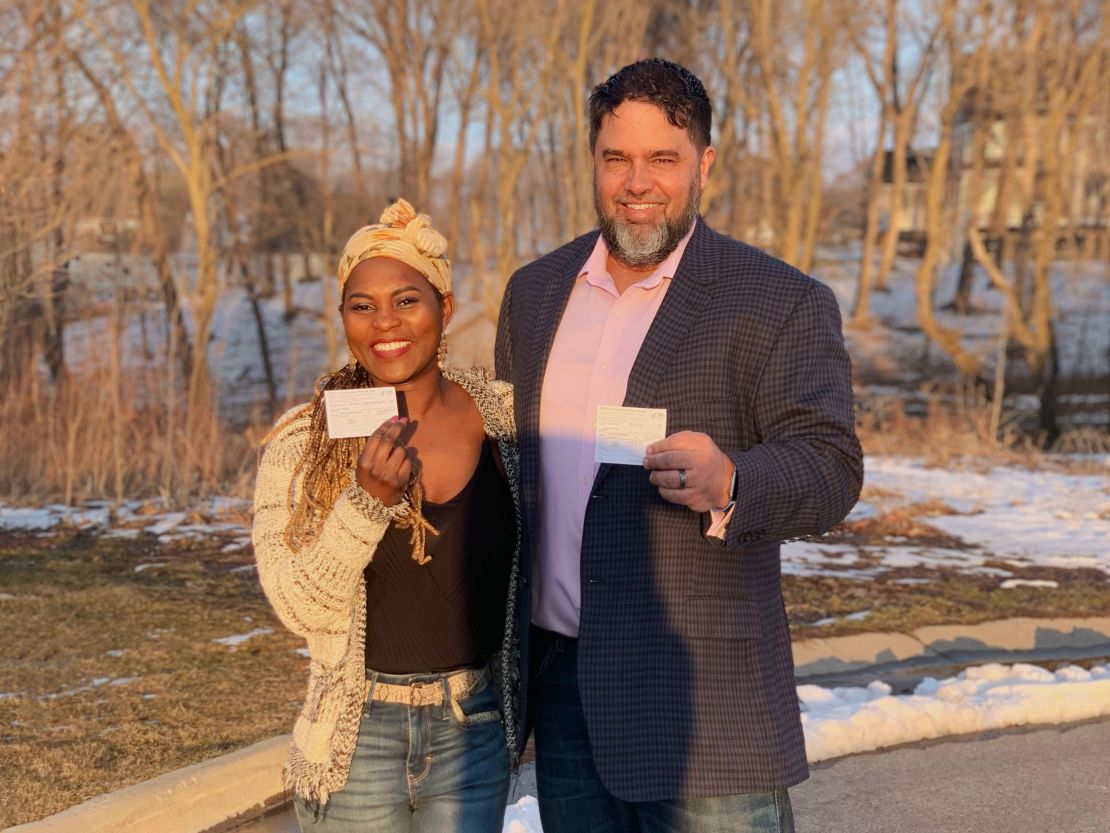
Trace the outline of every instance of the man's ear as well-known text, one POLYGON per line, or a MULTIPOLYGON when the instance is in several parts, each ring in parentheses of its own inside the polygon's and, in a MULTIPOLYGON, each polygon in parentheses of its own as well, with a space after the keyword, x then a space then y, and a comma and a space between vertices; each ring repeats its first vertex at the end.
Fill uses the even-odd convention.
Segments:
POLYGON ((699 161, 700 186, 703 190, 707 183, 710 169, 715 157, 715 149, 711 146, 707 146, 703 152, 699 161))

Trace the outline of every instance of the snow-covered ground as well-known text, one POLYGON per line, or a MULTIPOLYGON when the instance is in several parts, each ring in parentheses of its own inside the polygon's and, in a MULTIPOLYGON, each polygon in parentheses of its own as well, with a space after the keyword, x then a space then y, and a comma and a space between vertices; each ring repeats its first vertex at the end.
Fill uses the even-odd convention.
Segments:
POLYGON ((865 687, 831 688, 807 685, 798 686, 808 758, 811 762, 922 740, 1027 725, 1067 723, 1110 716, 1110 664, 1086 669, 1069 665, 1054 672, 1029 664, 1004 665, 988 664, 967 669, 956 676, 939 681, 929 676, 917 686, 912 694, 893 695, 889 685, 876 680, 865 687))
MULTIPOLYGON (((250 544, 250 529, 240 521, 252 511, 250 501, 225 497, 214 497, 197 503, 190 512, 167 510, 158 500, 148 501, 129 500, 117 506, 105 500, 89 501, 76 508, 57 503, 39 507, 10 506, 0 500, 0 529, 51 535, 60 527, 69 526, 90 534, 100 534, 110 537, 132 538, 144 534, 155 537, 159 543, 168 544, 180 541, 213 538, 224 539, 224 552, 242 550, 250 544)), ((161 561, 135 566, 135 573, 164 566, 161 561)))
POLYGON ((795 575, 828 575, 864 580, 896 568, 923 566, 953 567, 964 573, 992 574, 1004 580, 1013 574, 1004 568, 986 565, 989 560, 1015 567, 1046 566, 1062 568, 1090 567, 1110 574, 1110 456, 1088 458, 1103 469, 1102 475, 1078 475, 1008 466, 995 466, 985 471, 969 463, 941 469, 925 467, 920 460, 888 457, 867 457, 863 498, 850 513, 849 520, 861 520, 900 508, 949 537, 963 541, 964 547, 919 546, 906 539, 888 538, 882 544, 861 546, 816 542, 790 542, 783 547, 783 572, 795 575), (938 507, 944 507, 953 514, 938 514, 938 507))
MULTIPOLYGON (((876 379, 905 393, 932 382, 936 373, 956 378, 937 347, 930 348, 930 363, 921 362, 928 349, 919 328, 914 282, 916 259, 898 258, 887 291, 873 294, 872 311, 880 326, 867 330, 846 329, 846 341, 859 377, 869 381, 860 394, 879 395, 876 379)), ((319 277, 305 281, 300 258, 290 258, 295 316, 286 321, 284 300, 278 294, 259 303, 280 401, 303 398, 318 375, 328 370, 325 321, 338 325, 334 299, 325 293, 325 281, 332 281, 332 265, 314 254, 311 271, 319 277)), ((1062 376, 1108 377, 1110 369, 1110 266, 1101 262, 1059 261, 1052 268, 1053 302, 1062 376)), ((256 322, 247 295, 226 278, 216 313, 210 357, 221 382, 221 401, 225 415, 242 414, 267 397, 256 322)), ((938 308, 938 323, 963 333, 965 346, 984 360, 984 373, 989 377, 997 352, 1003 298, 979 271, 973 298, 976 314, 961 317, 938 308)), ((492 325, 487 321, 475 325, 481 306, 469 298, 467 269, 456 273, 456 318, 451 329, 452 364, 492 364, 492 325)), ((155 277, 149 263, 139 257, 86 254, 73 266, 75 283, 99 287, 98 297, 112 299, 115 275, 126 269, 128 280, 154 296, 155 277)), ((153 362, 164 344, 164 318, 156 302, 129 308, 122 355, 130 371, 153 362)), ((859 245, 820 248, 813 274, 833 288, 847 321, 854 303, 860 263, 859 245)), ((66 355, 94 361, 103 356, 115 316, 104 315, 66 324, 66 355)), ((1089 399, 1077 410, 1070 399, 1064 402, 1065 418, 1073 424, 1110 424, 1110 395, 1105 392, 1078 394, 1089 399)), ((953 296, 959 271, 958 262, 940 269, 935 294, 939 308, 953 296)), ((186 278, 195 267, 187 256, 177 256, 173 267, 186 278)), ((1036 407, 1011 396, 1008 407, 1036 407)), ((345 355, 340 332, 338 350, 340 363, 345 355)))
POLYGON ((542 833, 537 799, 533 796, 528 795, 520 798, 513 804, 509 805, 506 811, 503 829, 503 833, 542 833))
MULTIPOLYGON (((1110 268, 1106 263, 1077 260, 1054 262, 1050 280, 1055 311, 1055 325, 1063 375, 1108 376, 1110 370, 1110 268)), ((846 341, 854 362, 866 361, 891 370, 881 375, 910 382, 929 381, 919 376, 924 343, 919 324, 914 279, 919 260, 898 257, 887 291, 872 294, 871 313, 883 326, 866 331, 846 329, 846 341)), ((961 333, 963 346, 983 359, 988 378, 996 360, 1004 297, 992 287, 983 270, 976 268, 972 301, 976 313, 961 316, 942 308, 954 297, 961 264, 954 262, 940 268, 934 292, 937 324, 961 333)), ((845 316, 851 315, 856 295, 860 264, 859 245, 821 248, 813 274, 833 288, 845 316)))
MULTIPOLYGON (((304 400, 316 378, 336 366, 329 364, 326 321, 337 330, 337 364, 347 361, 338 313, 333 264, 319 254, 311 256, 312 277, 305 279, 301 258, 289 258, 294 316, 286 319, 286 303, 280 292, 259 302, 279 402, 304 400)), ((220 383, 221 408, 224 415, 245 422, 252 408, 266 401, 267 391, 258 328, 250 300, 243 286, 232 285, 226 273, 213 320, 209 358, 220 383)), ((121 360, 129 373, 164 365, 160 355, 166 338, 165 317, 157 298, 155 273, 147 259, 128 255, 119 257, 89 253, 73 264, 75 284, 92 286, 103 305, 113 302, 115 275, 126 269, 130 285, 151 300, 129 302, 122 338, 121 360)), ((468 300, 468 269, 455 269, 456 313, 451 329, 451 363, 459 366, 477 364, 492 366, 493 325, 470 327, 481 306, 468 300)), ((112 343, 115 314, 102 314, 66 323, 66 359, 77 369, 82 361, 91 365, 104 359, 104 345, 112 343)), ((184 278, 194 274, 195 262, 184 254, 173 258, 174 270, 184 278)))
MULTIPOLYGON (((915 566, 954 566, 962 572, 1012 576, 1006 569, 986 565, 987 561, 1021 567, 1095 568, 1110 574, 1110 456, 1086 458, 1105 471, 1101 474, 1078 475, 1010 466, 995 466, 983 471, 969 463, 944 469, 928 468, 920 460, 890 457, 867 457, 864 496, 849 515, 849 520, 867 519, 895 510, 904 511, 962 543, 962 547, 923 546, 891 536, 878 545, 851 545, 821 541, 791 542, 783 546, 783 569, 787 574, 840 576, 863 580, 896 568, 915 566)), ((92 501, 76 508, 57 504, 32 508, 0 505, 0 528, 48 535, 61 523, 108 536, 132 537, 147 533, 163 544, 190 538, 214 537, 224 539, 227 552, 247 547, 250 529, 241 521, 250 513, 249 501, 218 497, 197 504, 189 513, 162 509, 157 502, 128 501, 115 508, 107 501, 92 501)), ((158 562, 136 567, 136 571, 157 568, 158 562)))

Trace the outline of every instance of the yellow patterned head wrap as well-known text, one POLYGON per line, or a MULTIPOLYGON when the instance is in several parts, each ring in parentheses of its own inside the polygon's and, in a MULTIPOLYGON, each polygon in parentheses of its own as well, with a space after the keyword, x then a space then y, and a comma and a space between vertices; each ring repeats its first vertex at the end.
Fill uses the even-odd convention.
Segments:
POLYGON ((443 295, 452 292, 452 273, 450 263, 446 256, 447 242, 445 237, 432 227, 428 215, 416 213, 412 205, 403 199, 398 199, 382 213, 379 224, 365 226, 354 233, 345 245, 337 270, 340 298, 351 271, 362 261, 376 257, 388 257, 404 263, 416 269, 443 295))

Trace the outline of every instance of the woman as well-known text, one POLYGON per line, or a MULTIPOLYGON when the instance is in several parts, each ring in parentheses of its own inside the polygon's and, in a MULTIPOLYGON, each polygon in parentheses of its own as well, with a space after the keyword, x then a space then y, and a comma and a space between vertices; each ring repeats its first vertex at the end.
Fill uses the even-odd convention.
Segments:
POLYGON ((338 266, 342 322, 352 358, 346 366, 321 379, 311 402, 287 413, 271 431, 258 473, 253 538, 263 591, 286 626, 306 638, 310 656, 309 686, 284 773, 302 829, 330 833, 353 831, 499 831, 502 827, 515 739, 515 606, 519 549, 519 516, 511 388, 480 371, 445 369, 445 330, 452 316, 451 270, 443 237, 403 199, 382 213, 381 224, 360 228, 347 243, 338 266), (323 391, 372 386, 394 386, 401 412, 366 438, 328 440, 323 391))

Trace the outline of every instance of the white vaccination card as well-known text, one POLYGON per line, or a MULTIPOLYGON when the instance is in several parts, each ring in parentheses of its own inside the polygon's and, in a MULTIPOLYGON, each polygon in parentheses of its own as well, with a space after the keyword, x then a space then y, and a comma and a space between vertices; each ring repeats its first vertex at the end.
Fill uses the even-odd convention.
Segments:
POLYGON ((354 437, 368 437, 385 422, 398 414, 396 392, 394 387, 373 387, 339 390, 328 390, 324 392, 325 407, 329 438, 333 440, 354 437))
POLYGON ((597 410, 595 449, 595 462, 642 466, 648 445, 664 438, 666 434, 667 413, 665 409, 640 408, 606 405, 598 405, 597 410))

